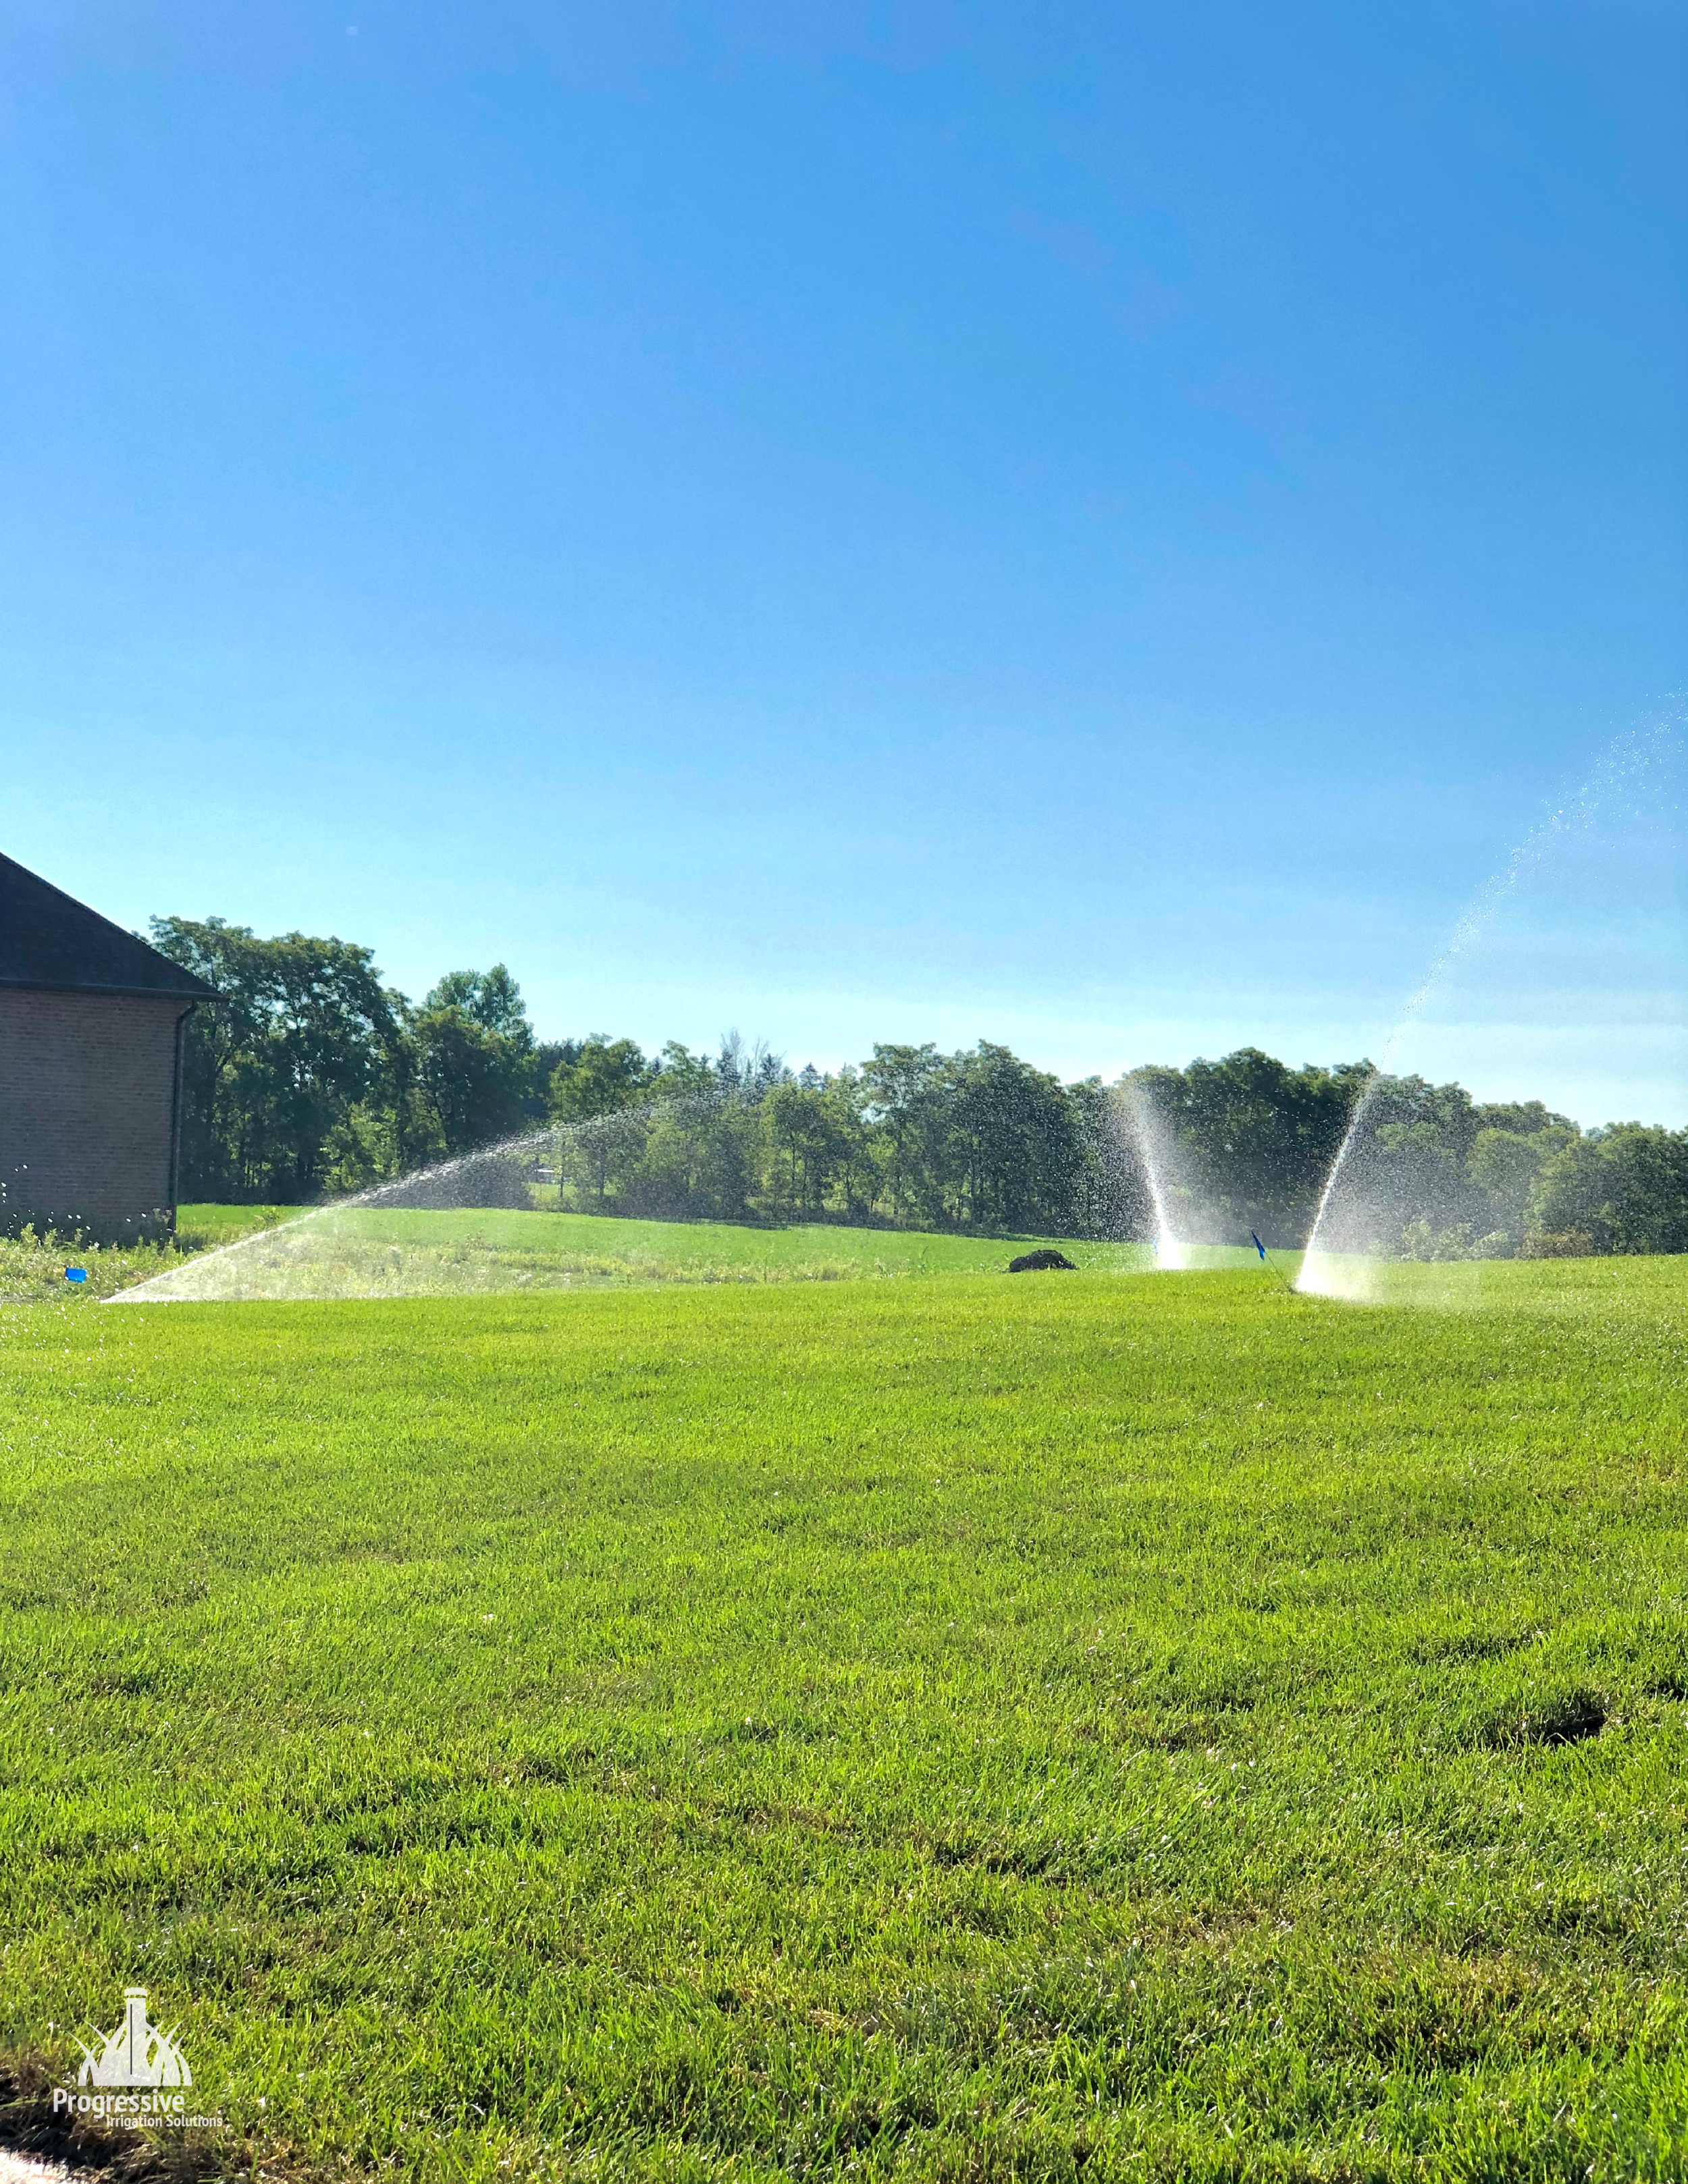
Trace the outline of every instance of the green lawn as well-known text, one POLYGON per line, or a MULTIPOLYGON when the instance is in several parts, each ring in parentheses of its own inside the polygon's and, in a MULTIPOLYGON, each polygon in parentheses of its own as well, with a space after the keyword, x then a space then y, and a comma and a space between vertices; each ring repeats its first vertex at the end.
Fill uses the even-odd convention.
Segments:
POLYGON ((229 2170, 464 2179, 1680 2178, 1688 2172, 1688 1533, 1683 1496, 1688 1260, 1397 1269, 1398 1309, 1298 1299, 1257 1273, 706 1284, 363 1302, 0 1311, 0 2060, 26 2087, 64 2076, 139 1981, 231 2128, 209 2150, 229 2170))
POLYGON ((236 1240, 241 1236, 298 1217, 305 1209, 293 1206, 253 1206, 203 1202, 182 1204, 177 1208, 176 1236, 184 1249, 209 1249, 236 1240))
MULTIPOLYGON (((1154 1256, 1149 1245, 1043 1238, 1006 1239, 805 1224, 789 1227, 632 1220, 534 1211, 421 1211, 343 1202, 323 1209, 189 1203, 180 1207, 175 1245, 116 1247, 67 1242, 58 1237, 0 1239, 0 1306, 64 1296, 87 1305, 153 1282, 149 1298, 204 1301, 496 1294, 506 1290, 907 1277, 959 1272, 1000 1273, 1017 1253, 1053 1240, 1082 1268, 1117 1273, 1151 1271, 1154 1256), (67 1284, 65 1267, 78 1267, 86 1278, 80 1285, 67 1284)), ((1205 1265, 1241 1264, 1251 1254, 1215 1248, 1195 1255, 1205 1265)))
MULTIPOLYGON (((1011 1257, 1034 1245, 1056 1240, 1080 1267, 1112 1272, 1142 1272, 1153 1262, 1148 1246, 1043 1239, 1006 1240, 816 1224, 771 1228, 711 1223, 682 1223, 533 1211, 421 1211, 349 1204, 275 1223, 276 1209, 184 1207, 180 1219, 185 1240, 241 1241, 238 1249, 215 1258, 205 1255, 172 1273, 165 1294, 191 1299, 462 1295, 512 1290, 683 1283, 783 1282, 1002 1271, 1011 1257)), ((1215 1261, 1240 1256, 1215 1251, 1215 1261)))

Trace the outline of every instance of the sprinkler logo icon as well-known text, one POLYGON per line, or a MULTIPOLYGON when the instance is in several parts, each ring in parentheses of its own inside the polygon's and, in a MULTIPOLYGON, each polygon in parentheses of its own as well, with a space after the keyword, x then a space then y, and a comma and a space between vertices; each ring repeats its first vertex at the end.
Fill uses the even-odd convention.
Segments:
POLYGON ((148 2128, 209 2131, 226 2128, 221 2114, 190 2114, 187 2091, 194 2081, 173 2028, 168 2033, 148 2020, 148 1991, 140 1986, 125 1988, 125 2016, 109 2032, 96 2035, 93 2047, 78 2039, 84 2059, 75 2086, 57 2086, 53 2092, 53 2114, 94 2117, 103 2127, 136 2131, 148 2128))
POLYGON ((190 2068, 175 2042, 175 2028, 167 2034, 148 2022, 146 2013, 148 1992, 142 1986, 125 1989, 125 2013, 124 2019, 92 2049, 79 2040, 85 2059, 79 2077, 80 2084, 103 2088, 126 2087, 192 2086, 190 2068))

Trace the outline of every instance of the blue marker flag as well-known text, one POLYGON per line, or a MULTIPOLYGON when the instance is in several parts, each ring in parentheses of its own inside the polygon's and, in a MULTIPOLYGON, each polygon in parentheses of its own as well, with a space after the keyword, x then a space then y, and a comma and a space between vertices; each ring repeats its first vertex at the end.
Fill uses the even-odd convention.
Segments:
POLYGON ((1255 1245, 1260 1258, 1263 1262, 1267 1258, 1266 1248, 1262 1243, 1257 1234, 1251 1231, 1251 1239, 1255 1245))
POLYGON ((86 1282, 87 1276, 86 1270, 81 1268, 67 1267, 64 1270, 64 1277, 67 1281, 75 1284, 81 1284, 86 1282))

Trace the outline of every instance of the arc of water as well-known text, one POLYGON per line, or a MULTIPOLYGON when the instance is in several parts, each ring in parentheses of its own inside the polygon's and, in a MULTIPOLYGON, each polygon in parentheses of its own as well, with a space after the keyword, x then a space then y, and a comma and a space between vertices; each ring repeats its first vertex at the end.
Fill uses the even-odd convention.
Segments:
POLYGON ((1341 1178, 1393 1058, 1441 978, 1486 927, 1526 872, 1540 863, 1552 843, 1591 818, 1604 794, 1658 761, 1680 736, 1680 719, 1670 717, 1642 732, 1624 731, 1613 743, 1575 794, 1557 805, 1514 850, 1505 866, 1485 883, 1458 922, 1404 1009, 1355 1106, 1334 1160, 1325 1181, 1294 1286, 1299 1290, 1327 1294, 1357 1295, 1354 1281, 1338 1276, 1329 1262, 1334 1254, 1319 1245, 1341 1178))
POLYGON ((1126 1089, 1125 1108, 1150 1194, 1155 1229, 1154 1245, 1158 1271, 1185 1271, 1190 1264, 1190 1245, 1178 1236, 1171 1215, 1168 1184, 1162 1172, 1166 1163, 1160 1117, 1153 1112, 1143 1086, 1129 1079, 1126 1089))
MULTIPOLYGON (((309 1225, 354 1209, 376 1206, 420 1188, 443 1183, 487 1162, 540 1150, 565 1137, 577 1139, 593 1131, 665 1112, 694 1110, 734 1097, 731 1091, 694 1093, 671 1100, 652 1100, 577 1123, 549 1125, 382 1181, 320 1206, 305 1208, 292 1218, 253 1232, 194 1258, 191 1269, 198 1283, 211 1268, 222 1267, 237 1255, 273 1250, 277 1240, 309 1225)), ((180 1292, 174 1289, 187 1269, 175 1268, 103 1300, 108 1305, 138 1301, 173 1301, 180 1292)))

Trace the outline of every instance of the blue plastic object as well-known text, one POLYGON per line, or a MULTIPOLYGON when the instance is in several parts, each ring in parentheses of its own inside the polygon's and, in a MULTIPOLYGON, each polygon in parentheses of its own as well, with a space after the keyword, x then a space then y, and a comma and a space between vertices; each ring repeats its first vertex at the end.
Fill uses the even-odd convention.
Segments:
POLYGON ((64 1270, 64 1277, 69 1283, 80 1284, 86 1282, 87 1276, 86 1270, 76 1267, 67 1267, 64 1270))

